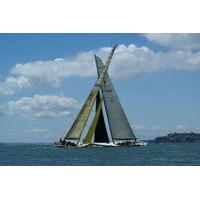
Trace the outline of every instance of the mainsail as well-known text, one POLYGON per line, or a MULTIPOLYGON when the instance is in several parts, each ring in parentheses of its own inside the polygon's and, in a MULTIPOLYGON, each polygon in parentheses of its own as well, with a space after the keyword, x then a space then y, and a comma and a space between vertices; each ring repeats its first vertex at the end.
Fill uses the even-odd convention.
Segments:
POLYGON ((92 89, 81 110, 71 127, 67 133, 65 137, 65 139, 79 139, 83 131, 90 114, 95 101, 98 93, 106 80, 108 68, 110 64, 112 57, 117 46, 118 45, 115 45, 112 50, 105 64, 105 66, 104 68, 99 75, 99 77, 96 81, 93 88, 92 89))
MULTIPOLYGON (((130 125, 122 107, 120 102, 113 85, 109 76, 107 72, 106 75, 106 80, 103 86, 102 87, 102 92, 106 111, 109 124, 111 133, 113 140, 135 140, 136 138, 130 125)), ((105 66, 103 63, 100 58, 95 55, 96 66, 97 66, 98 75, 99 77, 104 70, 105 66)))

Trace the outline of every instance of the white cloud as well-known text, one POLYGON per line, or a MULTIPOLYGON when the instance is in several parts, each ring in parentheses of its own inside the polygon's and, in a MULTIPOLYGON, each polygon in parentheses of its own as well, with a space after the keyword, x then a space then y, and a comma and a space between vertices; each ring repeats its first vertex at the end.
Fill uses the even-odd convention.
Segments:
POLYGON ((17 115, 27 117, 31 119, 44 118, 52 118, 57 117, 68 116, 72 113, 74 109, 79 108, 79 104, 76 99, 71 98, 67 98, 63 96, 59 96, 53 95, 55 96, 46 95, 42 96, 38 95, 34 95, 33 97, 23 97, 16 101, 10 101, 5 104, 0 106, 0 113, 3 115, 7 115, 12 116, 17 115))
POLYGON ((18 90, 20 90, 24 88, 32 86, 31 85, 30 81, 27 77, 23 76, 20 76, 16 77, 10 76, 9 78, 8 76, 4 82, 0 82, 0 94, 4 94, 6 95, 15 93, 18 90))
MULTIPOLYGON (((87 77, 96 76, 96 69, 94 60, 94 56, 92 51, 89 51, 80 53, 74 58, 58 58, 53 60, 45 61, 38 61, 22 64, 18 64, 12 68, 11 72, 11 76, 7 77, 5 81, 0 83, 0 94, 12 94, 18 90, 37 84, 44 83, 49 83, 53 86, 58 86, 62 80, 68 77, 72 76, 76 76, 87 77)), ((189 50, 179 51, 181 50, 175 51, 175 50, 167 52, 160 52, 156 53, 150 49, 146 47, 138 47, 133 44, 127 46, 123 45, 119 45, 113 58, 110 68, 109 72, 112 77, 124 78, 131 77, 135 76, 139 74, 157 71, 163 69, 170 69, 185 70, 194 71, 200 69, 200 52, 193 52, 189 50)), ((110 47, 105 47, 95 51, 104 61, 111 49, 110 47)))
POLYGON ((178 51, 160 52, 156 53, 148 48, 146 47, 138 47, 132 44, 127 47, 123 45, 119 46, 118 50, 117 50, 110 68, 111 75, 114 77, 126 78, 127 77, 132 77, 139 74, 145 73, 152 72, 164 69, 168 69, 187 70, 191 71, 200 70, 200 52, 193 53, 193 52, 188 50, 186 51, 178 51))
POLYGON ((33 82, 42 82, 44 81, 50 83, 55 86, 58 86, 60 82, 61 81, 65 78, 71 76, 91 76, 95 74, 95 65, 92 51, 87 51, 89 52, 84 52, 79 54, 74 58, 69 59, 57 58, 53 60, 43 61, 38 61, 22 64, 17 64, 11 71, 12 75, 17 76, 24 76, 26 77, 33 82))
POLYGON ((145 37, 151 41, 162 45, 171 47, 175 49, 195 49, 200 48, 200 34, 190 33, 149 33, 147 34, 143 34, 145 37))

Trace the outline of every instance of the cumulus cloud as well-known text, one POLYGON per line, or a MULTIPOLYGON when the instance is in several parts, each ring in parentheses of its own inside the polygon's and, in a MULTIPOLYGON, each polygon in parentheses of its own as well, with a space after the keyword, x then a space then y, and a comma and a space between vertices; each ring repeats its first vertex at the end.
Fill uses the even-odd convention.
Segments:
MULTIPOLYGON (((37 84, 42 83, 48 83, 54 86, 58 86, 62 80, 68 77, 72 76, 87 77, 96 76, 96 70, 94 58, 94 55, 92 51, 88 51, 80 53, 73 58, 58 58, 53 60, 43 61, 38 61, 27 63, 22 64, 18 64, 12 68, 11 72, 11 76, 7 77, 5 81, 0 83, 0 94, 12 94, 18 90, 37 84)), ((174 69, 195 71, 200 69, 200 52, 193 52, 189 50, 174 50, 167 52, 157 52, 157 53, 146 47, 138 47, 133 44, 128 45, 130 46, 119 45, 113 58, 109 71, 111 77, 115 77, 122 78, 132 77, 139 74, 157 71, 163 69, 174 69)), ((95 51, 104 61, 111 49, 111 47, 104 47, 95 51)))
POLYGON ((0 94, 6 94, 4 95, 13 94, 18 90, 20 90, 24 88, 29 87, 31 86, 31 82, 30 81, 27 77, 23 76, 20 76, 16 77, 10 76, 9 78, 8 76, 4 82, 0 82, 0 94))
POLYGON ((53 95, 52 96, 48 95, 41 96, 39 95, 35 95, 32 97, 23 97, 16 101, 10 101, 5 104, 0 106, 0 113, 3 115, 7 115, 12 116, 17 115, 21 116, 28 117, 31 119, 44 118, 53 118, 57 117, 68 116, 72 113, 74 109, 79 108, 79 104, 76 100, 72 98, 68 98, 63 96, 59 96, 53 95))
POLYGON ((171 47, 175 49, 196 49, 200 48, 200 34, 190 33, 149 33, 147 34, 143 34, 147 39, 151 41, 162 45, 171 47))
POLYGON ((190 51, 178 51, 160 52, 156 53, 148 48, 146 47, 137 47, 134 45, 129 45, 128 47, 121 45, 116 53, 115 57, 113 59, 112 65, 110 70, 111 74, 115 77, 122 77, 120 78, 132 77, 136 75, 144 73, 153 72, 163 69, 176 69, 194 71, 200 69, 200 52, 194 53, 190 51))

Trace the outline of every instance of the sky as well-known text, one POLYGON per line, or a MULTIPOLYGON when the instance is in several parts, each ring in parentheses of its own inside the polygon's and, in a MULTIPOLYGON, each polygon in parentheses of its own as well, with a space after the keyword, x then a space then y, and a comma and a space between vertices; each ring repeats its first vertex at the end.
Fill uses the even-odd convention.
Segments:
POLYGON ((109 69, 109 73, 129 121, 137 137, 143 139, 152 139, 173 132, 180 132, 189 131, 200 132, 200 95, 199 91, 200 79, 200 34, 130 34, 0 34, 0 142, 53 142, 64 136, 79 111, 91 89, 97 77, 94 56, 94 51, 104 62, 113 45, 117 43, 118 45, 109 69))

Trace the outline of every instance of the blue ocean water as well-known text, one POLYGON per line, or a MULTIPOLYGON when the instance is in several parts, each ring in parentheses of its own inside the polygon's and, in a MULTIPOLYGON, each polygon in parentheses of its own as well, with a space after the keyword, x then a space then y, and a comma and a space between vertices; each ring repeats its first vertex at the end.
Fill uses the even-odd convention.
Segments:
POLYGON ((70 166, 84 166, 96 165, 105 166, 140 166, 145 165, 145 166, 180 165, 178 166, 187 165, 200 165, 200 144, 196 143, 187 143, 161 144, 157 144, 151 143, 147 146, 141 147, 99 147, 91 148, 66 148, 64 149, 55 147, 51 144, 0 144, 0 165, 9 166, 56 166, 54 165, 63 166, 63 165, 70 166))

